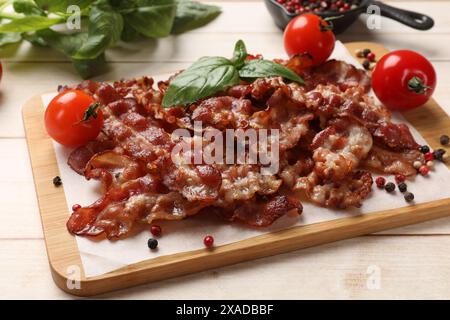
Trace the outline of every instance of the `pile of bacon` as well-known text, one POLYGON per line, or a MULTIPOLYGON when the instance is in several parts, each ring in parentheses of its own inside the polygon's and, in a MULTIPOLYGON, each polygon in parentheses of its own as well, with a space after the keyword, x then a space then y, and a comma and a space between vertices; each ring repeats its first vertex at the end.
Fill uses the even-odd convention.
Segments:
POLYGON ((374 103, 367 94, 370 89, 370 79, 365 72, 341 61, 330 61, 318 67, 302 69, 299 62, 295 58, 281 62, 305 79, 304 86, 277 78, 261 78, 252 83, 241 83, 216 96, 198 102, 186 107, 162 108, 161 101, 171 80, 154 85, 153 79, 146 77, 109 84, 86 81, 75 87, 89 93, 103 106, 104 124, 101 134, 97 139, 73 151, 68 160, 70 166, 88 179, 99 179, 102 184, 103 196, 93 204, 74 211, 66 225, 72 234, 94 236, 103 235, 110 239, 125 237, 156 220, 179 220, 202 212, 219 214, 231 221, 240 221, 252 226, 261 227, 269 226, 277 219, 289 212, 302 212, 302 205, 293 192, 301 193, 306 199, 321 206, 341 209, 360 206, 372 190, 372 176, 368 170, 388 174, 416 175, 413 161, 425 161, 406 124, 392 124, 388 109, 374 103), (202 120, 203 125, 219 129, 279 129, 280 152, 279 171, 271 175, 262 175, 260 165, 234 164, 181 164, 171 159, 171 151, 180 142, 173 139, 171 133, 178 128, 192 129, 193 121, 202 120))

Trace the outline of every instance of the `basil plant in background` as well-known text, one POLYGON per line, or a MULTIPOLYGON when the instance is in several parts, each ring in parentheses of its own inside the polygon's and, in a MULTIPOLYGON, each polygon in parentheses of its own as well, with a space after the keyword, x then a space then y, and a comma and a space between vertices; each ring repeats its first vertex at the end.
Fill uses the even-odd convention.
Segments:
POLYGON ((119 41, 130 42, 145 38, 159 38, 166 37, 172 34, 179 34, 204 25, 216 18, 221 12, 219 7, 188 0, 0 0, 0 47, 23 41, 27 41, 37 46, 52 48, 62 53, 71 59, 76 70, 85 79, 96 75, 101 71, 105 61, 105 51, 109 48, 115 46, 119 41))

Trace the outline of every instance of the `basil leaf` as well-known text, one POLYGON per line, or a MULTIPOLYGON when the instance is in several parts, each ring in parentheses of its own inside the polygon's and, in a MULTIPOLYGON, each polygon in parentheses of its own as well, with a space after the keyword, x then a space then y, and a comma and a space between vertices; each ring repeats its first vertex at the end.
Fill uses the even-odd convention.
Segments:
POLYGON ((164 37, 169 35, 174 21, 176 9, 175 0, 136 0, 131 3, 127 3, 128 7, 121 6, 120 12, 122 13, 125 21, 137 31, 144 36, 154 38, 164 37))
POLYGON ((68 56, 71 56, 75 54, 83 44, 83 43, 87 41, 88 35, 87 33, 83 32, 68 34, 61 33, 50 29, 40 30, 41 31, 36 32, 36 36, 38 39, 42 39, 43 42, 60 52, 68 56))
POLYGON ((245 44, 242 40, 240 40, 235 44, 234 55, 233 53, 233 58, 232 60, 236 68, 240 69, 244 64, 247 57, 247 50, 245 44))
POLYGON ((48 45, 44 39, 36 33, 27 34, 29 33, 23 33, 22 36, 23 39, 27 41, 36 46, 43 47, 47 47, 48 45))
POLYGON ((96 58, 100 55, 109 47, 114 45, 120 38, 123 28, 123 20, 121 15, 112 9, 112 8, 107 1, 98 1, 91 9, 89 18, 88 37, 81 47, 72 57, 77 60, 88 60, 96 58))
POLYGON ((239 75, 237 70, 233 65, 230 60, 220 57, 204 57, 199 60, 190 67, 181 73, 172 80, 165 94, 162 104, 165 108, 173 106, 186 105, 213 95, 229 87, 239 83, 239 75))
POLYGON ((242 78, 246 78, 251 79, 267 77, 276 76, 280 76, 289 80, 297 82, 300 84, 304 84, 304 80, 291 70, 277 63, 271 61, 265 60, 259 60, 257 59, 255 60, 246 61, 243 67, 239 71, 239 76, 242 78))
POLYGON ((45 15, 44 11, 36 5, 36 3, 32 0, 15 0, 13 3, 13 7, 16 13, 22 13, 28 15, 38 15, 40 16, 45 15))
POLYGON ((140 34, 132 27, 125 21, 124 23, 124 27, 121 36, 121 40, 125 42, 131 42, 136 40, 140 38, 140 34))
POLYGON ((108 70, 106 70, 105 57, 103 53, 102 54, 95 58, 96 59, 91 59, 81 60, 73 59, 73 66, 83 79, 87 79, 105 72, 108 70))
POLYGON ((26 16, 26 17, 15 19, 5 24, 0 25, 0 33, 12 33, 17 32, 19 33, 39 30, 48 28, 54 25, 64 22, 64 19, 58 18, 50 18, 42 16, 26 16))
POLYGON ((216 18, 221 12, 220 8, 213 5, 209 5, 197 2, 191 1, 185 1, 181 0, 176 3, 178 3, 174 22, 171 33, 176 34, 182 33, 193 29, 201 27, 207 24, 216 18))
MULTIPOLYGON (((60 52, 70 57, 74 55, 88 38, 88 34, 86 32, 82 32, 69 34, 62 33, 49 29, 45 29, 35 33, 35 40, 40 42, 40 41, 60 52)), ((73 59, 72 61, 75 68, 82 78, 87 79, 102 72, 105 66, 104 54, 103 53, 94 59, 73 59)))
POLYGON ((36 3, 41 9, 52 12, 62 12, 66 13, 69 6, 74 5, 78 6, 81 10, 87 7, 92 4, 95 0, 35 0, 36 3))
POLYGON ((8 44, 12 44, 21 41, 22 38, 20 33, 1 33, 0 36, 0 47, 8 44))

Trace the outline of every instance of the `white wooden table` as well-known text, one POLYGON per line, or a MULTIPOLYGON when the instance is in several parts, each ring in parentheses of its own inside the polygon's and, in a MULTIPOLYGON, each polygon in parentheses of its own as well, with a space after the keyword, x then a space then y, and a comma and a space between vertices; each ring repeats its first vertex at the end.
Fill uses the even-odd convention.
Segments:
MULTIPOLYGON (((344 298, 450 298, 450 218, 426 223, 294 252, 112 293, 102 296, 106 298, 185 299, 203 298, 208 299, 247 298, 276 299, 344 298)), ((0 298, 73 298, 54 286, 49 270, 21 117, 21 106, 30 96, 54 89, 60 84, 72 84, 80 81, 67 60, 55 52, 23 45, 19 48, 9 47, 0 51, 4 74, 0 87, 0 282, 0 298)), ((149 41, 129 47, 116 48, 108 53, 111 71, 101 76, 100 80, 170 72, 186 66, 202 55, 230 55, 236 39, 244 39, 251 52, 268 54, 282 52, 282 34, 275 26, 261 1, 218 1, 224 12, 217 20, 206 27, 180 36, 156 41, 149 41)), ((408 48, 424 53, 433 63, 438 73, 438 86, 434 97, 450 113, 450 1, 396 1, 391 4, 428 14, 435 18, 436 26, 428 32, 420 32, 385 19, 380 30, 369 32, 361 21, 339 39, 343 41, 377 41, 391 49, 408 48)))

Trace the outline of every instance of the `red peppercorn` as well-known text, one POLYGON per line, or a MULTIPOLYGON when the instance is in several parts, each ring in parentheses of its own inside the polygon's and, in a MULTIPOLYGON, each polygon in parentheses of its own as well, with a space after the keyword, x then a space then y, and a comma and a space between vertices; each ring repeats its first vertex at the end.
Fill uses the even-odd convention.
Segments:
POLYGON ((377 186, 377 187, 382 188, 383 188, 386 182, 385 178, 383 177, 377 177, 375 181, 377 186))
POLYGON ((428 152, 424 154, 424 157, 426 161, 430 161, 434 160, 434 156, 432 152, 428 152))
POLYGON ((395 176, 395 180, 397 184, 399 184, 405 181, 406 180, 406 176, 403 174, 398 174, 396 175, 395 176))
POLYGON ((422 165, 419 169, 420 174, 424 175, 422 176, 427 176, 429 172, 429 170, 430 170, 428 166, 424 165, 422 165))
POLYGON ((77 204, 75 204, 72 206, 72 210, 75 211, 76 211, 81 208, 81 205, 77 204))
POLYGON ((212 247, 214 243, 214 238, 212 236, 208 235, 206 237, 205 235, 204 242, 203 240, 205 246, 208 247, 212 247))
POLYGON ((375 55, 373 52, 369 52, 371 53, 368 53, 366 57, 368 60, 372 62, 375 61, 376 56, 375 55))
POLYGON ((161 235, 162 231, 161 227, 158 225, 152 225, 150 229, 150 231, 154 236, 158 236, 161 235))

